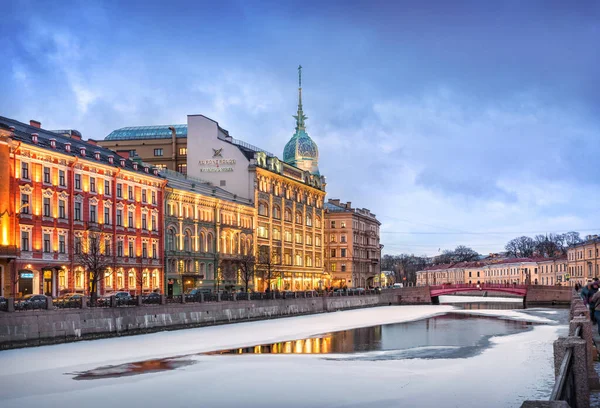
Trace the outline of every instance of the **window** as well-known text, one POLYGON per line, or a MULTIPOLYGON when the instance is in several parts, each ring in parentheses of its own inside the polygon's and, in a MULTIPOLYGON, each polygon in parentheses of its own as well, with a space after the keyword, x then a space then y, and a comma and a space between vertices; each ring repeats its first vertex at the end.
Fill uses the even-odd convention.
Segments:
POLYGON ((273 208, 273 218, 278 219, 282 218, 281 217, 281 211, 279 206, 275 205, 273 208))
POLYGON ((161 148, 158 148, 154 149, 154 156, 163 156, 163 149, 161 148))
POLYGON ((185 148, 181 147, 180 149, 179 147, 179 155, 182 156, 186 156, 187 154, 187 148, 185 148))
POLYGON ((348 242, 346 240, 346 235, 341 235, 341 241, 339 242, 344 243, 348 242))
POLYGON ((302 233, 300 232, 296 232, 295 237, 295 242, 298 244, 302 244, 302 233))
POLYGON ((157 192, 153 191, 151 193, 152 204, 155 205, 156 205, 157 201, 156 203, 156 193, 157 192))
POLYGON ((96 193, 96 181, 95 177, 90 177, 90 192, 96 193))
POLYGON ((133 211, 128 211, 128 227, 130 228, 134 228, 134 218, 133 211))
POLYGON ((267 204, 262 202, 260 202, 258 206, 258 214, 262 216, 268 216, 268 211, 267 204))
POLYGON ((259 237, 264 238, 268 238, 268 230, 267 228, 263 226, 259 226, 258 229, 258 233, 259 237))
POLYGON ((49 233, 44 233, 43 236, 43 252, 45 253, 49 253, 51 252, 51 248, 50 235, 49 233))
POLYGON ((146 214, 142 214, 142 228, 143 230, 147 230, 148 229, 147 226, 147 216, 146 214))
POLYGON ((331 228, 336 228, 336 226, 335 221, 331 221, 331 228))
POLYGON ((148 249, 147 242, 143 242, 142 245, 142 256, 143 258, 147 258, 148 256, 148 249))
POLYGON ((66 182, 65 171, 63 170, 59 170, 59 184, 61 187, 65 187, 66 186, 66 182))
POLYGON ((341 221, 340 223, 340 227, 342 228, 346 228, 346 226, 345 221, 341 221))
POLYGON ((90 217, 89 221, 93 223, 96 223, 97 217, 97 206, 95 205, 90 205, 90 217))
POLYGON ((336 257, 336 249, 331 249, 331 257, 334 258, 336 257))
POLYGON ((74 220, 76 221, 80 221, 82 220, 81 215, 81 211, 82 203, 80 202, 75 202, 74 207, 74 220))
POLYGON ((295 222, 298 224, 302 224, 302 214, 299 212, 296 213, 295 222))
POLYGON ((51 172, 50 168, 44 166, 43 169, 43 182, 46 184, 50 184, 51 182, 51 176, 50 172, 51 172))
POLYGON ((66 217, 66 201, 61 199, 60 201, 59 199, 59 218, 61 219, 65 219, 66 217))
POLYGON ((187 174, 187 164, 178 164, 177 169, 178 172, 183 174, 187 174))
POLYGON ((278 241, 281 240, 281 236, 280 231, 278 228, 274 228, 273 231, 273 239, 278 241))
POLYGON ((118 226, 122 226, 122 212, 124 212, 120 209, 117 209, 116 216, 116 225, 118 226))
POLYGON ((135 157, 137 154, 135 149, 131 150, 129 150, 129 156, 131 157, 135 157))
POLYGON ((81 252, 82 247, 81 242, 81 237, 75 237, 74 240, 74 253, 76 254, 80 254, 81 252))
POLYGON ((29 164, 25 162, 22 162, 21 165, 21 178, 24 179, 29 179, 29 164))
POLYGON ((123 241, 119 240, 117 242, 117 256, 119 257, 123 257, 123 241))
POLYGON ((104 252, 105 256, 110 256, 111 254, 111 240, 109 239, 105 239, 104 244, 104 252))
POLYGON ((336 267, 336 263, 331 263, 330 266, 331 271, 334 272, 335 272, 337 268, 336 267))
POLYGON ((321 239, 320 235, 316 235, 315 240, 315 246, 320 247, 321 245, 321 239))
POLYGON ((308 245, 312 245, 312 235, 307 233, 306 236, 306 244, 308 245))
POLYGON ((20 210, 21 214, 29 214, 29 195, 27 194, 22 193, 21 196, 21 208, 20 210))
POLYGON ((22 231, 21 236, 21 251, 28 251, 30 250, 29 243, 29 234, 31 234, 27 231, 22 231))
POLYGON ((117 192, 116 190, 117 198, 122 198, 122 183, 117 183, 117 188, 116 186, 117 192))
POLYGON ((110 219, 110 209, 109 207, 105 207, 104 210, 104 223, 105 225, 109 225, 111 224, 110 219))
POLYGON ((284 233, 284 240, 287 242, 292 242, 292 235, 291 231, 287 230, 284 233))
POLYGON ((336 235, 334 234, 330 234, 330 242, 335 243, 336 241, 336 235))
POLYGON ((129 257, 133 257, 135 256, 134 251, 134 243, 131 239, 128 243, 128 255, 129 257))
POLYGON ((152 223, 151 228, 153 231, 158 231, 157 215, 152 215, 151 219, 152 223))
POLYGON ((65 254, 66 252, 66 248, 65 235, 59 235, 59 253, 61 254, 65 254))
POLYGON ((147 203, 147 193, 146 189, 142 189, 142 201, 143 203, 147 203))
POLYGON ((109 180, 105 180, 104 185, 104 194, 107 195, 111 195, 110 188, 110 182, 109 180))
POLYGON ((134 199, 133 187, 132 186, 128 186, 128 200, 133 201, 134 199))
POLYGON ((346 257, 346 250, 347 249, 343 248, 341 250, 341 257, 346 257))
POLYGON ((292 215, 290 210, 286 208, 285 211, 284 215, 285 221, 290 222, 292 222, 292 215))
POLYGON ((75 174, 75 189, 80 190, 81 190, 81 174, 75 174))
POLYGON ((152 257, 153 259, 157 259, 158 257, 157 247, 157 243, 155 242, 153 242, 152 245, 152 257))
POLYGON ((44 199, 43 197, 43 215, 46 217, 50 217, 51 215, 50 198, 45 197, 44 199))
POLYGON ((341 272, 346 272, 346 264, 342 264, 341 267, 341 272))
POLYGON ((308 226, 312 226, 312 217, 309 215, 307 215, 306 218, 306 225, 308 226))

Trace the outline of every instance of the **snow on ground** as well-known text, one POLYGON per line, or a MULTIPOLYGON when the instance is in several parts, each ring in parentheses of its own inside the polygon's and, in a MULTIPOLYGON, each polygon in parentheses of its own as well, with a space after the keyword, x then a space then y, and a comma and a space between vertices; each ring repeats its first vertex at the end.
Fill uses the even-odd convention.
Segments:
POLYGON ((522 303, 524 298, 518 297, 494 297, 472 296, 460 296, 444 295, 439 297, 440 303, 486 303, 490 302, 495 303, 522 303))
MULTIPOLYGON (((388 306, 260 321, 156 333, 143 335, 80 342, 0 352, 0 385, 4 375, 64 367, 87 365, 92 366, 114 364, 202 352, 299 339, 330 332, 383 324, 412 321, 447 313, 455 309, 451 306, 425 306, 388 306)), ((0 402, 3 393, 0 386, 0 402)))
MULTIPOLYGON (((67 406, 81 404, 92 408, 109 406, 186 407, 192 405, 220 408, 245 406, 304 408, 327 406, 337 408, 376 407, 519 407, 524 399, 542 399, 546 397, 553 381, 552 344, 562 326, 554 325, 534 326, 533 330, 491 339, 494 346, 471 358, 461 359, 422 359, 383 361, 359 361, 331 360, 319 355, 204 355, 188 357, 196 363, 173 371, 102 380, 74 381, 69 374, 76 367, 39 369, 40 365, 48 366, 44 359, 56 360, 65 359, 64 364, 77 365, 82 357, 88 362, 99 361, 113 353, 122 356, 151 354, 147 347, 161 347, 153 353, 174 355, 174 351, 226 348, 228 344, 262 343, 270 339, 299 338, 311 333, 335 330, 401 319, 412 320, 449 310, 439 306, 431 307, 365 309, 345 312, 166 333, 5 352, 0 353, 1 380, 0 395, 3 408, 40 405, 49 406, 67 406), (16 364, 15 356, 20 358, 18 367, 7 368, 6 363, 16 364), (10 369, 28 367, 15 375, 10 369)), ((510 310, 495 311, 511 315, 510 310)))
POLYGON ((523 312, 518 310, 506 310, 484 309, 467 310, 463 309, 453 311, 454 313, 476 315, 480 316, 497 317, 502 319, 524 321, 536 323, 553 324, 558 323, 554 320, 553 320, 539 316, 534 316, 523 312))

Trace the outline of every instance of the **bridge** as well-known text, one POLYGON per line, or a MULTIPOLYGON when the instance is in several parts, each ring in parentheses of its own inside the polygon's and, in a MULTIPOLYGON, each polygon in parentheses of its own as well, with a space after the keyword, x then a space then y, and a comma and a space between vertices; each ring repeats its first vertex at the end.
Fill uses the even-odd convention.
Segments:
POLYGON ((482 284, 446 284, 431 286, 429 286, 430 294, 432 298, 437 296, 453 294, 459 292, 478 291, 476 292, 485 291, 489 291, 506 293, 525 297, 527 294, 528 285, 508 284, 494 284, 484 283, 482 284))

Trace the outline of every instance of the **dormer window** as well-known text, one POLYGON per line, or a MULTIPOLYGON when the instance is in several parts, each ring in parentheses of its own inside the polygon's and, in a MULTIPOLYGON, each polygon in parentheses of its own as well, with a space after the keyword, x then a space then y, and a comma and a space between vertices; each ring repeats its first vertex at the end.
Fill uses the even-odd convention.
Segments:
POLYGON ((121 157, 120 162, 121 167, 125 167, 126 160, 123 158, 122 159, 121 157))
POLYGON ((38 143, 38 133, 34 133, 30 136, 32 136, 32 142, 36 144, 38 143))
POLYGON ((95 153, 94 151, 94 156, 96 160, 100 160, 100 152, 96 151, 95 153))
POLYGON ((108 156, 108 160, 110 164, 113 164, 114 160, 113 156, 108 156))
POLYGON ((71 143, 67 142, 66 144, 65 142, 65 151, 67 152, 71 152, 71 143))
POLYGON ((53 149, 57 148, 56 147, 56 140, 54 139, 50 139, 50 144, 53 149))
POLYGON ((158 168, 154 168, 153 171, 153 173, 154 175, 158 175, 158 168))
POLYGON ((144 168, 145 173, 149 173, 149 169, 146 165, 144 168))
POLYGON ((80 149, 80 153, 82 157, 85 157, 86 155, 86 149, 85 147, 81 147, 80 149))
POLYGON ((133 167, 135 171, 136 170, 138 169, 138 164, 137 163, 133 163, 133 167))

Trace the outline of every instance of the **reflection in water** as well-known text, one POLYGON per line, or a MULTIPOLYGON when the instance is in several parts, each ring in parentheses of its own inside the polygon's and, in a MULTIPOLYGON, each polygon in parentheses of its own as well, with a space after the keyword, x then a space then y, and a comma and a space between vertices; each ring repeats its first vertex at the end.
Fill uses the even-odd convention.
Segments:
POLYGON ((111 366, 101 367, 87 371, 75 373, 73 379, 78 380, 82 380, 101 379, 136 375, 154 372, 167 371, 194 364, 194 361, 190 360, 180 360, 172 358, 167 358, 163 359, 157 359, 111 366))
POLYGON ((325 334, 317 337, 211 352, 210 355, 223 354, 347 354, 378 351, 402 351, 403 358, 421 357, 436 357, 436 353, 442 353, 444 358, 461 357, 478 353, 489 344, 488 339, 492 336, 514 334, 529 328, 532 323, 510 320, 503 320, 491 317, 456 314, 452 313, 412 322, 374 326, 325 334), (414 356, 406 350, 415 350, 414 356))

